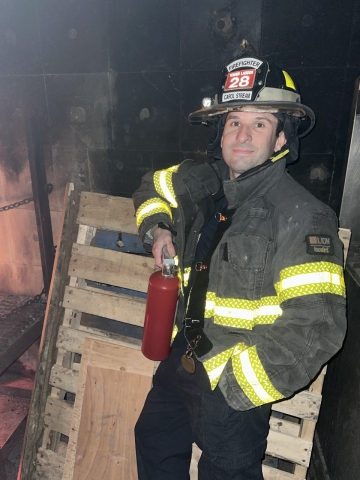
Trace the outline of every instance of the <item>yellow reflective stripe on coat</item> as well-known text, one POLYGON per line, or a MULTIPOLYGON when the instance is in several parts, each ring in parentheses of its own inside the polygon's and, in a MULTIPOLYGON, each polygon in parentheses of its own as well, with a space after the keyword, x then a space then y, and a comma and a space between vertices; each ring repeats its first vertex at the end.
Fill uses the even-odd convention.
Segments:
POLYGON ((281 302, 293 298, 306 295, 325 293, 337 294, 346 297, 345 285, 342 267, 330 262, 313 262, 286 268, 280 272, 280 280, 275 286, 277 292, 281 302))
POLYGON ((171 207, 176 208, 178 206, 173 186, 172 177, 174 173, 178 170, 179 166, 180 165, 176 165, 167 169, 154 172, 154 184, 157 192, 168 201, 171 207))
POLYGON ((275 389, 266 373, 258 356, 256 346, 253 346, 244 350, 235 348, 232 358, 232 368, 236 379, 244 393, 255 406, 259 406, 279 400, 285 397, 280 392, 275 389))
POLYGON ((206 297, 205 314, 205 318, 214 318, 214 323, 230 327, 251 329, 258 324, 271 324, 282 314, 282 310, 279 304, 279 300, 277 296, 268 296, 256 301, 232 298, 218 298, 214 292, 208 292, 206 297))
POLYGON ((183 276, 183 283, 186 288, 188 285, 190 275, 191 271, 191 267, 187 267, 184 269, 183 276))
POLYGON ((225 351, 204 362, 203 365, 208 375, 210 381, 211 389, 214 390, 218 383, 221 375, 225 367, 233 352, 235 347, 233 347, 225 351))
POLYGON ((171 337, 171 343, 173 342, 178 332, 178 328, 176 324, 175 324, 173 328, 173 329, 171 337))
POLYGON ((171 209, 167 202, 166 202, 160 198, 152 198, 141 204, 136 213, 136 223, 139 228, 143 220, 149 216, 159 213, 164 213, 170 216, 172 220, 172 214, 171 209))

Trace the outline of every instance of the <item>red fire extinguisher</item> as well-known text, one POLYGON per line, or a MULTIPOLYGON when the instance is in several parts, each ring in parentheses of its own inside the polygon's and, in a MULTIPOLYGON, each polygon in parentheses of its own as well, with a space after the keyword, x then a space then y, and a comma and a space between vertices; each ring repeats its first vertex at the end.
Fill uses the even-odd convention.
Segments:
POLYGON ((146 308, 145 319, 142 342, 142 352, 144 356, 151 360, 162 360, 168 357, 170 353, 170 346, 176 308, 179 290, 179 279, 177 275, 177 268, 173 259, 164 259, 164 263, 163 270, 153 273, 149 279, 146 308))

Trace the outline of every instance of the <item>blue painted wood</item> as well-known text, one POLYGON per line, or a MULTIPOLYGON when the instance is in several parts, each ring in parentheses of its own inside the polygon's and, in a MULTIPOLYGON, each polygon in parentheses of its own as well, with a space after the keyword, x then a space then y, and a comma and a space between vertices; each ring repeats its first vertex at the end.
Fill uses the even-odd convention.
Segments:
MULTIPOLYGON (((142 245, 138 235, 113 232, 111 231, 97 230, 96 234, 91 243, 92 246, 126 253, 147 254, 142 245)), ((87 281, 88 285, 104 290, 131 295, 143 298, 146 298, 146 293, 114 286, 91 281, 87 281)))
POLYGON ((94 238, 91 243, 92 246, 123 252, 143 254, 147 254, 143 247, 138 235, 100 230, 97 230, 96 234, 94 238), (124 246, 118 246, 122 244, 124 246))
POLYGON ((105 284, 87 280, 87 285, 104 290, 111 291, 111 292, 120 293, 144 298, 148 297, 146 293, 133 290, 105 284))

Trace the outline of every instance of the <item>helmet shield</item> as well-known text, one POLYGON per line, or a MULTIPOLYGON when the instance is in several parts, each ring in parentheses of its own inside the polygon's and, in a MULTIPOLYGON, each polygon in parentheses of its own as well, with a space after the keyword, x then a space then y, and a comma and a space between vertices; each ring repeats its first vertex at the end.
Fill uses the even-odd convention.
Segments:
POLYGON ((315 119, 313 111, 308 107, 302 104, 299 91, 290 75, 275 64, 270 64, 265 60, 246 51, 226 65, 222 72, 221 81, 213 102, 208 106, 189 114, 189 122, 196 124, 206 124, 211 123, 211 118, 232 111, 257 111, 269 113, 283 113, 301 119, 298 133, 300 138, 305 135, 314 127, 315 119))

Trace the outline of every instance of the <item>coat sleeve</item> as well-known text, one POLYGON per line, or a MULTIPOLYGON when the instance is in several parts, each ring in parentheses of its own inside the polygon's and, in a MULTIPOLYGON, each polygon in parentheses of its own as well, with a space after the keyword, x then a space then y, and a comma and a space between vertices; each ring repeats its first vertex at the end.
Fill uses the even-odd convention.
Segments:
POLYGON ((235 346, 224 371, 220 378, 219 385, 230 405, 235 409, 244 410, 286 398, 307 386, 319 372, 324 364, 341 348, 346 331, 346 306, 342 259, 342 244, 338 237, 336 221, 332 213, 326 211, 321 213, 309 214, 286 231, 278 240, 278 247, 272 263, 273 281, 281 313, 273 322, 267 325, 257 325, 244 335, 244 341, 235 346))
POLYGON ((137 191, 132 196, 135 208, 135 215, 140 237, 146 249, 150 250, 152 239, 148 234, 154 226, 161 222, 169 226, 174 233, 173 216, 173 209, 177 208, 177 202, 173 185, 173 175, 177 172, 179 165, 176 165, 167 169, 148 173, 142 178, 141 184, 137 191))

